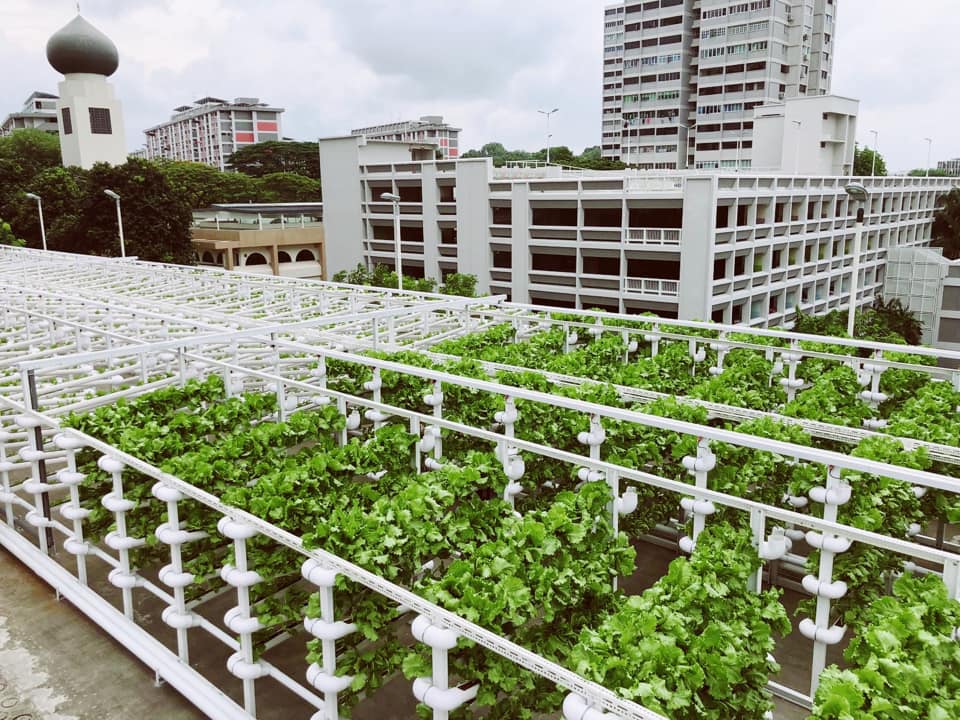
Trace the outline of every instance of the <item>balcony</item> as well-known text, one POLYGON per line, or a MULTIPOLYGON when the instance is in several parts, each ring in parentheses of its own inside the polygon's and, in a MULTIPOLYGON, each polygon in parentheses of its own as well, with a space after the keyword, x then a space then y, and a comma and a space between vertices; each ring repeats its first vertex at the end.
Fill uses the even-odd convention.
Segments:
POLYGON ((639 245, 679 247, 681 240, 681 229, 654 228, 624 228, 624 242, 630 245, 639 245))
POLYGON ((679 280, 674 280, 651 278, 632 278, 628 277, 623 279, 622 293, 649 295, 663 297, 677 297, 679 294, 679 280))

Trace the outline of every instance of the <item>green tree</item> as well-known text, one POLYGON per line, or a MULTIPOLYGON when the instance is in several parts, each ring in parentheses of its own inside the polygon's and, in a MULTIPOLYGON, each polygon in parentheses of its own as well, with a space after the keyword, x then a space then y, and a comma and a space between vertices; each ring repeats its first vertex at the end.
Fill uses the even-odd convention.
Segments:
POLYGON ((7 204, 25 191, 29 191, 28 187, 33 177, 45 169, 62 165, 59 141, 58 136, 43 131, 32 129, 22 129, 0 139, 0 213, 9 214, 7 204))
POLYGON ((950 192, 938 199, 939 209, 934 218, 932 229, 933 245, 943 248, 945 256, 950 259, 960 258, 960 188, 953 188, 950 192))
POLYGON ((869 148, 855 145, 853 176, 871 176, 872 172, 877 176, 887 176, 887 169, 885 161, 882 155, 878 152, 869 148), (874 158, 876 159, 874 172, 874 158))
POLYGON ((194 252, 190 237, 191 213, 188 203, 175 192, 155 164, 141 159, 129 159, 125 164, 117 166, 97 162, 86 174, 79 210, 70 228, 59 237, 55 249, 107 256, 120 256, 115 203, 102 192, 109 187, 121 196, 126 253, 144 260, 189 264, 194 262, 194 252))
POLYGON ((292 172, 279 172, 266 175, 259 179, 261 202, 318 202, 322 200, 321 187, 320 181, 292 172))
POLYGON ((445 294, 469 297, 476 297, 477 276, 471 274, 457 273, 452 273, 446 277, 446 279, 439 291, 445 294))
POLYGON ((9 223, 5 222, 0 218, 0 245, 4 245, 21 247, 25 244, 23 240, 16 237, 9 223))
POLYGON ((926 176, 933 177, 952 177, 952 175, 949 171, 937 168, 930 168, 929 170, 925 168, 917 168, 912 170, 908 174, 909 176, 920 177, 926 176))
POLYGON ((230 168, 238 172, 255 177, 261 177, 275 173, 294 173, 318 180, 320 180, 319 147, 317 142, 268 141, 246 146, 233 152, 229 161, 230 168))
MULTIPOLYGON (((81 187, 85 181, 85 171, 78 167, 68 167, 57 166, 45 168, 32 178, 24 190, 36 194, 42 199, 44 219, 49 247, 62 246, 61 238, 75 223, 81 202, 82 192, 81 187)), ((21 193, 7 204, 12 226, 16 229, 17 234, 24 239, 29 247, 42 248, 42 239, 37 204, 21 193)))

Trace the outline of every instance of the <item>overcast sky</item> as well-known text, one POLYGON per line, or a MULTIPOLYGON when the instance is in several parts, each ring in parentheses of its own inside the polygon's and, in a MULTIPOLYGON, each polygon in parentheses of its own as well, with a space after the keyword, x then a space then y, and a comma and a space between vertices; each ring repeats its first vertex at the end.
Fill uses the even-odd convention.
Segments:
MULTIPOLYGON (((113 39, 120 51, 120 67, 112 79, 123 102, 129 149, 143 145, 143 129, 166 120, 174 107, 208 95, 226 98, 253 96, 285 108, 283 134, 300 140, 347 133, 353 127, 438 113, 463 130, 461 149, 497 140, 512 148, 534 149, 544 146, 545 125, 537 109, 561 108, 551 121, 555 144, 567 144, 576 152, 600 142, 603 0, 86 0, 81 3, 84 16, 113 39)), ((871 144, 870 128, 880 131, 880 148, 892 170, 925 165, 928 137, 934 138, 933 160, 960 156, 960 110, 957 0, 839 0, 833 92, 860 99, 859 141, 871 144)), ((47 64, 44 50, 48 37, 74 17, 74 0, 0 0, 0 116, 18 109, 33 89, 55 92, 60 76, 47 64)))

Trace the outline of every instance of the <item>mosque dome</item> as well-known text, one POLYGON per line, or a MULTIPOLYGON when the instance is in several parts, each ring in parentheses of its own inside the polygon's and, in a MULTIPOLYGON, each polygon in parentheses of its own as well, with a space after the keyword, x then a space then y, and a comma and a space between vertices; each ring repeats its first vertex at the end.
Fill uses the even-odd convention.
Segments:
POLYGON ((118 66, 118 51, 113 42, 81 16, 77 16, 49 38, 46 49, 47 58, 52 67, 64 75, 75 73, 86 73, 109 76, 115 72, 118 66))

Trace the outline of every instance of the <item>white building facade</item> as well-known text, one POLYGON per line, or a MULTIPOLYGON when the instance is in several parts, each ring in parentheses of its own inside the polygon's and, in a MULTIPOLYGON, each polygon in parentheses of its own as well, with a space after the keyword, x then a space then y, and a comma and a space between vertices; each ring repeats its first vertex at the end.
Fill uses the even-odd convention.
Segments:
POLYGON ((753 167, 753 110, 765 104, 795 97, 829 94, 831 82, 834 28, 838 0, 648 0, 644 2, 624 0, 604 8, 602 155, 644 169, 740 169, 753 167))
POLYGON ((230 155, 236 150, 256 143, 281 139, 281 116, 285 109, 268 105, 255 98, 236 98, 233 102, 213 97, 204 97, 189 105, 179 106, 169 121, 145 130, 147 159, 161 159, 200 162, 222 170, 228 169, 230 155))
MULTIPOLYGON (((475 274, 480 291, 508 295, 512 300, 572 308, 596 308, 629 313, 655 312, 662 316, 761 325, 789 323, 797 312, 819 313, 848 306, 852 271, 856 208, 844 189, 849 177, 703 172, 663 174, 632 171, 565 171, 558 167, 494 167, 488 159, 416 162, 408 152, 382 153, 351 138, 320 140, 321 175, 343 179, 335 185, 343 192, 324 193, 324 215, 330 274, 359 264, 394 266, 393 206, 379 198, 384 191, 399 194, 403 273, 440 279, 453 271, 475 274)), ((883 287, 888 249, 928 245, 936 201, 959 181, 946 178, 881 177, 860 179, 870 191, 863 234, 858 302, 870 303, 883 287)))
POLYGON ((56 134, 58 130, 57 113, 57 96, 52 94, 39 91, 34 91, 25 101, 21 110, 8 114, 0 126, 0 136, 7 136, 16 130, 23 129, 35 129, 56 134))
POLYGON ((357 136, 363 136, 370 140, 391 141, 435 146, 437 157, 441 159, 457 158, 459 154, 459 134, 462 128, 455 128, 443 122, 443 116, 423 116, 417 121, 403 121, 355 129, 349 134, 357 136))

